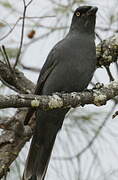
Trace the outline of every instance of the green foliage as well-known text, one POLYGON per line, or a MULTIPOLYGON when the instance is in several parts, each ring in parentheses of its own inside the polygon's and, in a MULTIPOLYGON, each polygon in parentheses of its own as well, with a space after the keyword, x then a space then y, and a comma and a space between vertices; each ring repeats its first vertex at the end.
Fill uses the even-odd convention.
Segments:
MULTIPOLYGON (((9 58, 11 59, 16 57, 18 50, 18 48, 6 48, 6 51, 9 58)), ((2 57, 1 50, 0 52, 0 57, 2 57)))
POLYGON ((4 6, 3 7, 11 9, 12 8, 11 4, 7 1, 5 2, 0 2, 0 5, 4 6))

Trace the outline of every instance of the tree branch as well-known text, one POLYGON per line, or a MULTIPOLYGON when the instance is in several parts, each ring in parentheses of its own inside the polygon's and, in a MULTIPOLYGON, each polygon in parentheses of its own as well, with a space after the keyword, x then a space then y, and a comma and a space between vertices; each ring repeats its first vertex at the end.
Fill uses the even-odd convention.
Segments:
POLYGON ((51 96, 41 95, 42 96, 30 94, 11 95, 7 96, 0 95, 0 109, 7 108, 17 108, 26 107, 39 108, 44 110, 48 110, 56 108, 67 108, 76 107, 81 105, 83 106, 87 104, 93 104, 97 106, 105 105, 108 100, 112 99, 116 96, 118 96, 118 82, 116 81, 112 81, 111 83, 99 89, 88 90, 84 92, 84 91, 80 93, 65 93, 67 94, 56 93, 51 96))
MULTIPOLYGON (((5 175, 6 175, 9 170, 9 167, 12 162, 16 159, 19 153, 27 141, 31 138, 33 125, 32 123, 30 126, 23 126, 22 119, 24 119, 25 113, 26 115, 26 110, 22 110, 22 111, 17 112, 14 117, 10 118, 7 121, 5 125, 7 127, 7 131, 3 134, 0 137, 0 179, 5 175)), ((3 125, 4 127, 4 124, 3 125)))
POLYGON ((14 70, 14 76, 11 72, 7 64, 6 64, 1 61, 0 62, 0 77, 6 82, 10 85, 14 87, 18 90, 19 90, 20 93, 33 93, 33 92, 35 85, 32 83, 34 82, 32 82, 24 76, 24 74, 17 69, 14 70))
POLYGON ((98 59, 97 63, 98 68, 99 67, 104 66, 108 66, 112 63, 117 61, 118 59, 118 35, 114 35, 112 36, 107 39, 103 41, 99 44, 97 45, 96 49, 97 61, 98 59))

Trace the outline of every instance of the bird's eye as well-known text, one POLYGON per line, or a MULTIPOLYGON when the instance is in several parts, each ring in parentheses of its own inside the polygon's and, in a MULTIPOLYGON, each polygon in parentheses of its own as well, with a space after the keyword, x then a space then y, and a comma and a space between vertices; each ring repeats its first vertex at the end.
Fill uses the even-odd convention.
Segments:
POLYGON ((76 12, 76 16, 80 16, 80 12, 78 12, 80 11, 76 12))

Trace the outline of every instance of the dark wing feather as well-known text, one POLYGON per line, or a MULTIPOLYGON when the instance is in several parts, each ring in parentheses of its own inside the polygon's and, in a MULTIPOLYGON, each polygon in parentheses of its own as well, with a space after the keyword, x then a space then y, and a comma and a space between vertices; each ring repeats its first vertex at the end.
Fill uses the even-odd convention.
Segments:
MULTIPOLYGON (((57 63, 55 56, 55 48, 56 48, 55 46, 49 54, 46 61, 43 66, 40 73, 37 83, 34 93, 34 94, 39 95, 41 94, 43 87, 45 83, 45 82, 52 71, 56 65, 57 63)), ((35 111, 35 109, 31 108, 29 108, 24 121, 24 124, 27 125, 30 119, 35 111)))

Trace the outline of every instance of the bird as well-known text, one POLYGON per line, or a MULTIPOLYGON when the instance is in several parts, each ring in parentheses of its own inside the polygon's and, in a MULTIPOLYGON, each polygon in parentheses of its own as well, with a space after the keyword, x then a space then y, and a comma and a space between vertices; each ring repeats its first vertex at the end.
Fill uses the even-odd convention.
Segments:
MULTIPOLYGON (((51 95, 57 92, 63 93, 62 92, 68 93, 75 92, 81 92, 85 90, 90 82, 93 76, 94 72, 96 68, 96 56, 95 37, 95 33, 96 15, 98 8, 94 6, 80 6, 74 11, 69 30, 66 36, 53 47, 48 56, 40 72, 36 87, 34 94, 41 95, 51 95)), ((62 127, 64 119, 66 114, 69 110, 69 108, 65 109, 53 109, 48 111, 44 111, 38 108, 35 113, 36 121, 36 125, 25 166, 22 180, 44 180, 45 178, 51 156, 52 151, 56 138, 57 134, 62 127)), ((30 118, 34 111, 34 110, 30 109, 25 120, 27 124, 30 118)))

